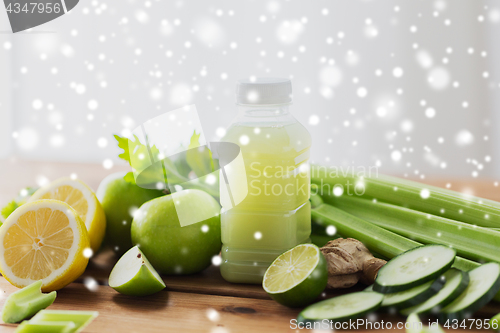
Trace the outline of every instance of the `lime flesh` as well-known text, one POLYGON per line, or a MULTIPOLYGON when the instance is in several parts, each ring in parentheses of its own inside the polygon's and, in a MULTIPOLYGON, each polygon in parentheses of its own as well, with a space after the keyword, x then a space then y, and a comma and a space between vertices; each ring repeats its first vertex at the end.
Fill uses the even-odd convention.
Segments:
POLYGON ((327 264, 325 259, 318 247, 312 244, 301 244, 280 255, 271 265, 267 270, 264 276, 263 285, 264 290, 275 300, 281 304, 291 307, 299 307, 309 304, 313 301, 322 293, 326 286, 327 282, 327 264))
POLYGON ((122 294, 136 296, 144 296, 153 294, 165 288, 166 286, 161 278, 138 247, 136 246, 125 253, 116 264, 111 273, 109 279, 109 286, 122 294))

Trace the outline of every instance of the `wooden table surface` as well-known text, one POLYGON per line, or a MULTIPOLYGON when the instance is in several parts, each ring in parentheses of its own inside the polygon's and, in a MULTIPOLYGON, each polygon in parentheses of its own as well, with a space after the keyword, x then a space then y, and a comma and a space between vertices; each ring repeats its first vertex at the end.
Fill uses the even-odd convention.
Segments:
MULTIPOLYGON (((290 320, 296 317, 300 310, 287 308, 271 300, 259 285, 236 285, 225 282, 220 275, 218 267, 213 266, 199 274, 188 276, 164 276, 167 289, 154 295, 146 297, 132 297, 119 294, 107 285, 107 278, 116 259, 111 252, 104 251, 94 257, 83 275, 76 281, 58 292, 57 300, 49 309, 86 310, 99 310, 99 315, 93 323, 86 328, 84 332, 207 332, 211 333, 256 332, 295 332, 290 327, 290 320)), ((2 205, 17 193, 20 188, 32 185, 41 177, 46 177, 51 180, 74 173, 95 189, 103 178, 110 173, 128 169, 124 166, 116 166, 109 170, 104 170, 101 165, 37 162, 23 161, 14 159, 0 161, 0 205, 2 205)), ((451 183, 451 188, 460 191, 466 191, 485 198, 500 200, 500 192, 493 181, 479 181, 423 180, 427 183, 444 187, 447 183, 451 183)), ((0 276, 0 308, 5 301, 6 297, 18 289, 9 284, 4 278, 0 276)), ((476 318, 488 318, 500 312, 500 303, 491 303, 476 314, 476 318)), ((377 314, 377 321, 404 322, 406 318, 393 314, 377 314)), ((17 325, 5 324, 0 321, 0 332, 13 332, 17 325)), ((327 291, 324 297, 331 297, 337 293, 333 291, 327 291)), ((373 329, 365 332, 380 332, 373 329)))

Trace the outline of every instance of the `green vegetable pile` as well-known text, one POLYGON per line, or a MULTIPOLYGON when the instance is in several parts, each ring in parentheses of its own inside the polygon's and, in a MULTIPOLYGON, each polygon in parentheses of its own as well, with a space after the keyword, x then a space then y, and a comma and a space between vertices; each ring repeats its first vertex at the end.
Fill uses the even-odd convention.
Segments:
MULTIPOLYGON (((454 262, 454 267, 461 270, 468 271, 477 267, 484 262, 500 262, 500 232, 490 228, 500 226, 500 203, 410 181, 388 176, 358 178, 352 175, 330 175, 327 168, 313 166, 311 171, 313 187, 311 201, 313 205, 312 218, 314 222, 322 226, 333 225, 342 236, 355 238, 364 243, 371 251, 390 259, 403 252, 424 244, 443 244, 455 249, 459 255, 454 262), (350 186, 362 187, 362 196, 342 194, 338 196, 326 191, 322 193, 321 186, 331 188, 338 186, 346 188, 350 186)), ((500 294, 495 299, 500 301, 500 294)))
MULTIPOLYGON (((357 177, 353 175, 340 175, 320 166, 313 166, 311 170, 312 192, 311 196, 313 229, 313 240, 323 243, 327 239, 341 236, 359 239, 370 251, 390 261, 379 271, 375 284, 365 292, 365 298, 375 292, 385 295, 379 305, 375 300, 371 310, 381 307, 397 308, 404 315, 415 313, 432 313, 439 316, 441 320, 462 319, 473 314, 492 299, 500 301, 500 231, 500 203, 393 177, 384 176, 374 177, 357 177), (325 230, 333 226, 337 234, 328 236, 325 230)), ((319 307, 321 302, 308 307, 299 317, 305 322, 320 318, 307 318, 304 314, 315 314, 314 307, 319 307)), ((348 318, 358 317, 356 311, 343 315, 348 318)), ((338 302, 335 298, 322 302, 338 302)), ((349 302, 343 299, 340 303, 349 302)))
MULTIPOLYGON (((312 166, 311 171, 311 191, 312 241, 319 246, 334 238, 347 237, 359 240, 374 254, 389 261, 379 272, 375 283, 366 290, 325 300, 307 307, 299 314, 298 322, 311 323, 324 319, 338 321, 355 318, 380 308, 392 308, 409 317, 408 321, 414 321, 416 313, 433 313, 443 320, 461 319, 469 316, 493 299, 500 302, 500 203, 389 176, 359 177, 353 174, 340 174, 322 166, 312 166)), ((123 153, 118 156, 133 166, 133 171, 103 183, 100 200, 106 212, 108 222, 107 241, 120 255, 132 246, 130 240, 131 210, 151 200, 182 189, 202 190, 219 200, 218 160, 212 158, 209 148, 199 149, 199 134, 193 133, 190 144, 183 153, 173 157, 163 157, 155 146, 146 146, 136 137, 129 139, 114 135, 123 153), (163 183, 164 188, 152 187, 142 190, 143 185, 163 183), (133 198, 128 201, 121 197, 132 194, 133 198)), ((34 189, 27 188, 14 200, 1 210, 0 214, 4 219, 33 193, 34 189)))

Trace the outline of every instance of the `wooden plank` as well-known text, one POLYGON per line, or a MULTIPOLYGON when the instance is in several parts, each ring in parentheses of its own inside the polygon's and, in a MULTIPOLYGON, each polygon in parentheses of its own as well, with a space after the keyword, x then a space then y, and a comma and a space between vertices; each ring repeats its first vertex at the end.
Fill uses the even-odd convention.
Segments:
MULTIPOLYGON (((221 275, 219 267, 215 266, 210 266, 201 273, 182 276, 161 276, 169 290, 173 291, 202 294, 262 299, 271 299, 269 295, 264 291, 261 285, 245 284, 235 284, 225 281, 221 275)), ((85 279, 90 278, 94 279, 101 285, 108 285, 108 281, 109 275, 117 258, 113 255, 111 251, 103 251, 90 261, 89 266, 83 275, 76 281, 82 283, 85 279)), ((364 287, 362 286, 344 290, 325 290, 325 296, 331 297, 354 291, 360 290, 364 287)))
MULTIPOLYGON (((254 298, 261 299, 271 299, 260 285, 242 284, 233 284, 228 282, 223 279, 218 266, 211 266, 201 273, 184 276, 162 276, 163 279, 169 290, 174 291, 193 293, 217 295, 254 298)), ((77 281, 82 282, 87 278, 92 278, 102 285, 107 285, 108 281, 109 275, 117 259, 110 251, 106 251, 93 258, 86 271, 77 281)))
MULTIPOLYGON (((72 310, 88 310, 99 311, 99 316, 84 332, 205 332, 216 333, 259 332, 290 332, 295 331, 290 328, 290 320, 296 318, 300 310, 287 308, 273 301, 257 299, 165 291, 146 297, 134 297, 122 295, 106 286, 100 286, 98 290, 94 292, 88 290, 81 283, 73 283, 58 292, 57 300, 49 309, 72 310)), ((406 318, 388 313, 380 313, 371 319, 378 321, 391 322, 395 327, 398 322, 403 323, 406 318)), ((5 302, 6 296, 18 289, 7 282, 4 278, 0 278, 0 289, 4 296, 0 298, 0 307, 5 302)), ((14 332, 16 325, 0 323, 0 332, 14 332)), ((488 317, 500 310, 498 306, 488 313, 488 317)), ((366 332, 381 332, 374 329, 366 332)), ((470 332, 479 332, 479 330, 466 330, 470 332)))
MULTIPOLYGON (((132 297, 119 294, 107 286, 102 286, 95 292, 88 291, 82 284, 74 283, 59 291, 55 302, 49 309, 74 310, 90 310, 99 311, 99 317, 84 331, 89 332, 224 332, 223 327, 231 332, 265 331, 272 332, 289 332, 289 320, 297 316, 299 310, 289 309, 278 304, 274 301, 233 297, 206 295, 191 293, 168 292, 164 291, 147 297, 132 297), (219 316, 219 320, 210 320, 208 311, 217 310, 215 317, 219 316)), ((0 289, 9 294, 18 289, 9 284, 4 278, 0 278, 0 289)), ((15 325, 1 324, 0 332, 14 332, 15 325)), ((0 300, 0 307, 6 301, 4 296, 0 300)))

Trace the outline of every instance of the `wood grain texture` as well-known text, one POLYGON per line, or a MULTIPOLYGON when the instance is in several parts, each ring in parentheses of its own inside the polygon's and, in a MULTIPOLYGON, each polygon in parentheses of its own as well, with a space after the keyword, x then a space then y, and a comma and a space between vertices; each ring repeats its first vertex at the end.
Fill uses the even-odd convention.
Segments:
MULTIPOLYGON (((214 295, 254 298, 259 299, 271 299, 260 285, 242 284, 237 285, 226 282, 222 277, 220 273, 219 267, 212 266, 200 273, 187 276, 162 276, 163 279, 169 290, 173 291, 214 295)), ((108 252, 97 256, 94 262, 91 263, 84 274, 77 281, 81 282, 87 277, 91 277, 97 280, 100 285, 107 285, 109 276, 114 263, 118 260, 108 252), (105 257, 109 264, 102 263, 105 257)))
MULTIPOLYGON (((227 283, 221 276, 218 267, 211 267, 199 274, 188 276, 163 276, 167 289, 155 295, 144 297, 132 297, 119 294, 107 286, 108 275, 117 259, 111 252, 104 251, 95 256, 83 276, 74 283, 59 291, 57 299, 50 309, 83 310, 98 310, 100 315, 84 332, 205 332, 212 333, 257 332, 296 332, 290 329, 290 320, 297 317, 299 310, 287 308, 271 300, 260 285, 244 285, 227 283), (89 291, 84 284, 85 278, 95 279, 100 285, 96 292, 89 291), (219 317, 214 320, 209 319, 209 311, 216 310, 219 317)), ((104 169, 101 165, 39 162, 31 162, 12 159, 8 161, 0 161, 0 174, 7 175, 0 179, 0 205, 14 197, 20 188, 35 184, 36 177, 42 175, 52 180, 75 173, 95 190, 105 176, 113 172, 127 170, 126 166, 115 167, 111 170, 104 169)), ((485 180, 464 181, 454 180, 418 180, 433 185, 443 187, 450 183, 453 190, 464 191, 486 198, 500 201, 500 189, 494 186, 494 182, 485 180)), ((0 276, 0 308, 4 304, 6 297, 17 289, 9 284, 4 278, 0 276)), ((476 314, 476 318, 489 318, 500 312, 500 304, 491 303, 476 314)), ((376 319, 396 323, 405 321, 404 317, 387 313, 378 313, 376 319)), ((17 325, 0 323, 0 332, 14 332, 17 325)), ((331 297, 348 291, 330 291, 325 292, 324 297, 331 297)), ((380 330, 368 330, 365 332, 380 332, 380 330)), ((469 332, 480 332, 476 330, 463 330, 469 332)))
MULTIPOLYGON (((283 307, 270 300, 266 300, 187 293, 164 291, 148 297, 134 297, 122 295, 107 286, 100 286, 96 292, 89 291, 83 284, 74 283, 58 292, 57 299, 50 309, 73 310, 90 310, 99 311, 99 317, 84 331, 89 332, 217 332, 217 328, 225 328, 232 332, 266 331, 279 332, 289 332, 289 320, 296 317, 298 310, 294 310, 283 307), (208 310, 215 309, 221 318, 213 321, 209 320, 208 310)), ((0 289, 9 294, 17 290, 4 279, 0 277, 0 289)), ((1 324, 0 332, 11 332, 15 330, 15 325, 1 324)), ((5 297, 1 297, 0 306, 5 302, 5 297)))

